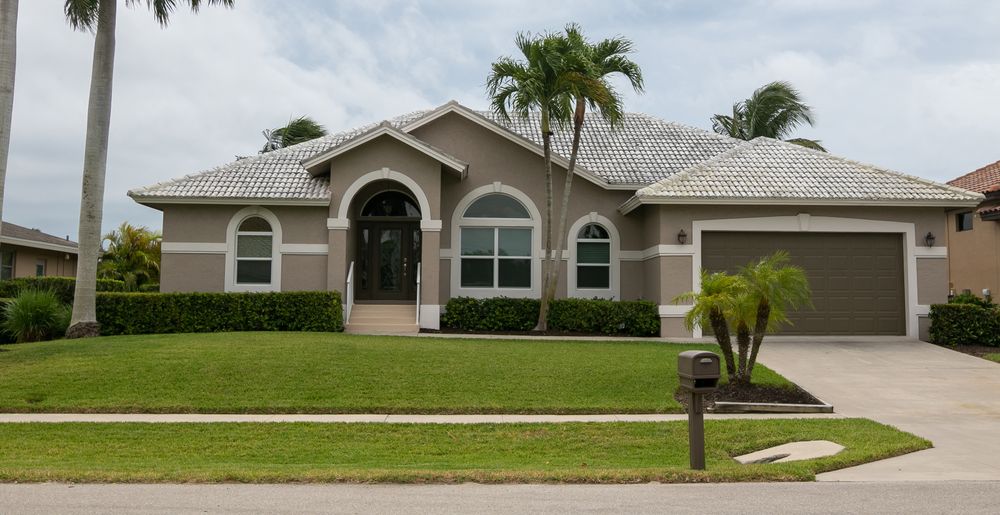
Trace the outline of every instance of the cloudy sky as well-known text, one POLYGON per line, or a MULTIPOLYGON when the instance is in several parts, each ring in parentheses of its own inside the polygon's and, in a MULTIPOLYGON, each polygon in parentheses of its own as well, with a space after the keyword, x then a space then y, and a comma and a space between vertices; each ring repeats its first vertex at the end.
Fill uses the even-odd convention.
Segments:
MULTIPOLYGON (((104 227, 110 228, 124 220, 159 228, 160 212, 135 204, 125 195, 129 189, 203 170, 257 151, 263 142, 260 129, 282 125, 292 117, 307 113, 334 131, 455 100, 479 109, 486 106, 483 84, 491 61, 513 52, 512 38, 517 31, 557 30, 574 20, 594 39, 621 34, 633 40, 648 84, 644 96, 626 95, 628 109, 710 129, 709 118, 768 81, 789 80, 801 90, 817 114, 817 124, 800 135, 819 139, 833 153, 942 182, 1000 158, 1000 2, 899 0, 619 1, 595 0, 414 1, 236 0, 236 9, 205 8, 198 16, 179 11, 166 29, 159 28, 144 8, 120 11, 104 227)), ((4 219, 75 239, 93 35, 72 31, 65 22, 60 0, 20 1, 18 59, 12 139, 4 209, 4 219)))

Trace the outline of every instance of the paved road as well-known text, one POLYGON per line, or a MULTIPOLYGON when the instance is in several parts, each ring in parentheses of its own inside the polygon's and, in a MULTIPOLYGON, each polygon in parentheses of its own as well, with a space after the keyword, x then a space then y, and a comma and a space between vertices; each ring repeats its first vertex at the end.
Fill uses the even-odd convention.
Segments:
POLYGON ((865 417, 889 424, 931 440, 936 448, 891 459, 820 475, 818 479, 828 481, 971 480, 1000 480, 1000 365, 923 342, 897 340, 833 342, 796 342, 785 338, 765 342, 761 350, 761 362, 833 405, 840 415, 865 417))
POLYGON ((995 513, 1000 503, 1000 483, 960 482, 930 483, 793 483, 789 484, 623 485, 258 485, 78 485, 50 484, 0 485, 0 512, 25 514, 134 513, 148 514, 221 513, 348 513, 373 512, 382 514, 437 513, 634 513, 902 513, 995 513))

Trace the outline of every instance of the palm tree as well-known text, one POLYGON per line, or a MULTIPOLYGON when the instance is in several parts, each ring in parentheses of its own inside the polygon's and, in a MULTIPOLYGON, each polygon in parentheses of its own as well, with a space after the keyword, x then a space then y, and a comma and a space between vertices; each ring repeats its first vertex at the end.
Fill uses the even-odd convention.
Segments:
POLYGON ((302 116, 288 122, 287 126, 271 130, 266 130, 262 131, 267 141, 260 153, 264 153, 268 152, 318 138, 326 135, 327 131, 324 127, 309 117, 302 116))
MULTIPOLYGON (((546 213, 543 219, 546 255, 542 262, 543 292, 548 291, 549 269, 555 267, 552 249, 553 188, 551 154, 551 141, 553 124, 564 128, 569 123, 574 89, 569 85, 575 78, 560 66, 558 49, 562 45, 561 36, 550 34, 534 36, 520 32, 515 38, 515 43, 524 59, 519 61, 509 57, 502 57, 493 63, 486 84, 491 101, 491 107, 500 119, 509 122, 512 115, 520 119, 528 119, 532 111, 538 111, 540 115, 540 127, 543 143, 543 152, 546 194, 546 213)), ((542 313, 547 311, 547 295, 542 296, 542 313)), ((537 329, 545 330, 545 320, 540 316, 537 329)))
POLYGON ((727 316, 733 311, 738 301, 739 293, 743 285, 739 278, 722 272, 710 273, 703 270, 701 274, 701 292, 687 292, 676 297, 673 302, 693 305, 684 318, 685 327, 689 330, 693 330, 695 326, 706 327, 711 327, 715 338, 722 352, 729 378, 735 378, 737 369, 731 341, 727 316))
MULTIPOLYGON (((566 236, 566 226, 572 186, 587 106, 595 110, 614 127, 620 123, 623 110, 622 99, 608 80, 609 76, 617 74, 626 78, 636 93, 643 92, 643 79, 640 67, 626 56, 633 52, 633 42, 621 37, 605 39, 594 45, 587 41, 578 25, 571 24, 566 27, 561 51, 562 65, 575 80, 568 81, 574 101, 573 136, 556 237, 556 247, 552 256, 561 256, 566 236)), ((543 330, 547 323, 547 306, 554 299, 559 277, 559 267, 554 257, 547 271, 552 276, 544 283, 548 286, 544 291, 539 324, 543 330)))
POLYGON ((4 189, 10 141, 16 62, 16 37, 18 0, 0 0, 0 220, 2 220, 2 211, 4 195, 4 189))
MULTIPOLYGON (((66 333, 67 338, 99 336, 99 326, 96 319, 95 293, 98 256, 100 250, 104 187, 106 169, 111 108, 115 45, 116 17, 118 0, 66 0, 64 8, 69 24, 75 29, 96 32, 94 50, 86 135, 79 226, 79 252, 75 298, 70 326, 66 333)), ((147 0, 146 4, 152 11, 155 19, 162 26, 166 26, 177 0, 147 0)), ((234 0, 183 0, 195 12, 203 5, 222 5, 232 8, 234 0)), ((139 0, 125 0, 126 7, 140 4, 139 0)))
POLYGON ((786 139, 802 124, 814 125, 814 119, 811 107, 804 103, 802 96, 789 82, 775 81, 758 88, 749 98, 733 104, 731 115, 716 114, 711 118, 713 130, 717 133, 748 141, 758 137, 766 137, 780 140, 821 151, 826 151, 819 141, 800 138, 786 139))
POLYGON ((140 285, 159 282, 161 236, 158 231, 153 231, 143 226, 134 226, 124 221, 118 229, 105 235, 103 241, 107 243, 107 249, 101 257, 98 269, 98 277, 103 278, 120 280, 125 282, 128 291, 137 291, 140 285))

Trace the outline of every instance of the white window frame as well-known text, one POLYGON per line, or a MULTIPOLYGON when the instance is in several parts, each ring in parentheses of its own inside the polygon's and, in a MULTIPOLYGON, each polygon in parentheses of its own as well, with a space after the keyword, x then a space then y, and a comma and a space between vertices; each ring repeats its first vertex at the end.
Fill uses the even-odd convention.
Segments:
POLYGON ((282 235, 281 226, 277 217, 269 210, 260 206, 252 206, 239 210, 231 219, 227 229, 226 246, 225 292, 258 292, 281 291, 281 251, 282 235), (266 260, 266 258, 237 258, 237 238, 242 235, 268 235, 272 236, 271 271, 271 284, 240 284, 236 282, 236 266, 237 260, 266 260), (272 232, 239 232, 240 225, 246 220, 254 217, 262 218, 270 224, 272 232))
MULTIPOLYGON (((518 298, 539 298, 541 278, 541 233, 540 226, 541 216, 533 201, 526 194, 515 188, 498 182, 472 190, 459 201, 453 213, 451 235, 452 243, 455 253, 451 268, 451 297, 461 296, 484 298, 502 296, 518 298), (531 282, 529 288, 465 287, 461 286, 461 228, 531 228, 531 256, 511 256, 512 259, 529 259, 531 264, 531 282), (469 206, 481 197, 495 193, 504 194, 520 202, 528 211, 530 219, 494 218, 465 218, 464 215, 469 206)), ((499 284, 499 260, 493 256, 494 262, 494 285, 499 284)), ((494 254, 498 253, 498 230, 494 230, 494 254)))
POLYGON ((567 270, 567 296, 575 298, 604 298, 614 300, 620 300, 620 251, 621 239, 616 226, 611 220, 595 212, 592 212, 577 219, 571 227, 567 234, 568 265, 567 270), (588 242, 602 242, 607 241, 609 245, 609 287, 605 289, 577 288, 577 275, 578 257, 577 245, 579 241, 588 242), (583 227, 594 223, 604 228, 608 232, 609 240, 591 239, 580 240, 577 235, 583 227))

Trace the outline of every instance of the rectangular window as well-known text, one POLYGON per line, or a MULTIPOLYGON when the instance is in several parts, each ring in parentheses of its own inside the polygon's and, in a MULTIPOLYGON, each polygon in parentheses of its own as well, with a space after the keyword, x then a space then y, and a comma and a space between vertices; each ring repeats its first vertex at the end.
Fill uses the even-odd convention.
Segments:
POLYGON ((272 235, 238 234, 237 238, 236 267, 236 284, 271 284, 272 235))
POLYGON ((46 275, 46 260, 38 260, 36 263, 36 271, 35 276, 41 277, 46 275))
POLYGON ((462 287, 485 288, 531 288, 531 248, 532 234, 530 228, 467 228, 461 228, 461 260, 460 283, 462 287))
POLYGON ((8 280, 13 279, 14 273, 15 252, 11 250, 6 251, 0 251, 0 280, 8 280))
POLYGON ((973 226, 973 212, 957 213, 956 216, 956 228, 958 232, 972 230, 973 226))
POLYGON ((610 289, 610 241, 588 241, 577 242, 577 289, 610 289))

